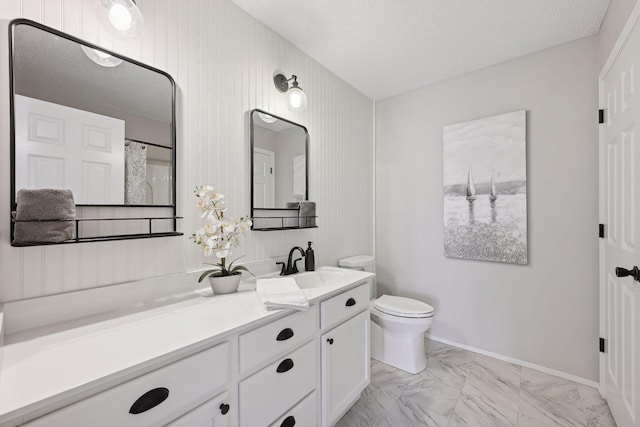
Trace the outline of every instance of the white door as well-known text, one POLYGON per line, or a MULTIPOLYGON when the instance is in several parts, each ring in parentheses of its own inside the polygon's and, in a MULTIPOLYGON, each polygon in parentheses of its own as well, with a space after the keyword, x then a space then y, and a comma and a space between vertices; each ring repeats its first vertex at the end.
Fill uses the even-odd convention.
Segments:
POLYGON ((75 204, 124 204, 124 120, 117 119, 24 96, 16 95, 14 104, 15 124, 16 191, 22 188, 60 188, 73 190, 75 204))
POLYGON ((640 120, 640 98, 635 96, 636 82, 636 64, 640 74, 640 30, 636 29, 640 15, 640 2, 634 10, 600 75, 600 104, 604 111, 604 123, 600 125, 600 219, 605 225, 605 238, 600 240, 600 332, 606 344, 600 360, 600 391, 607 400, 618 426, 623 427, 640 426, 640 283, 635 278, 640 279, 640 272, 634 276, 624 276, 635 266, 640 265, 640 221, 636 221, 640 213, 640 147, 636 143, 636 122, 640 120))
POLYGON ((253 204, 254 208, 275 208, 275 173, 274 169, 275 159, 275 153, 271 151, 255 147, 254 150, 253 180, 254 198, 253 204))

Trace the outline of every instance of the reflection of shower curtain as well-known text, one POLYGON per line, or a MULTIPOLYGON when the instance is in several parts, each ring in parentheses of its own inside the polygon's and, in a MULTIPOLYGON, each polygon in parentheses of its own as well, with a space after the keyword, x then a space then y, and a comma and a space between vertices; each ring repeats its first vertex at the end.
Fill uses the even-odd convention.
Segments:
POLYGON ((147 154, 146 145, 138 142, 126 140, 125 149, 125 198, 126 204, 146 204, 146 160, 147 154))
POLYGON ((306 166, 305 155, 298 155, 293 158, 293 196, 295 200, 305 200, 306 188, 306 166))

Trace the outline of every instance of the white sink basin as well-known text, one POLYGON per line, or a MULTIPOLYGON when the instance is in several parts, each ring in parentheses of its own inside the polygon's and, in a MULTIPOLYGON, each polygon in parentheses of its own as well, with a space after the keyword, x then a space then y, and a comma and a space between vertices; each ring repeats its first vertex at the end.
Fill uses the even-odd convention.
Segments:
POLYGON ((345 270, 333 267, 322 267, 315 271, 300 273, 289 277, 294 278, 301 289, 308 289, 340 284, 349 278, 350 274, 350 270, 345 270))

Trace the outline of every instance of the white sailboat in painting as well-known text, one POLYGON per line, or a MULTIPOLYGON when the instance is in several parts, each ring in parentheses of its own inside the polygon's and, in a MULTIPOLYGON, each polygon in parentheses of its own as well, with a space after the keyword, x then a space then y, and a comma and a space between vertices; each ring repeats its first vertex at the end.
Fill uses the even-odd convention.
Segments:
POLYGON ((497 195, 495 185, 495 179, 493 173, 491 176, 491 189, 489 199, 492 203, 493 202, 497 199, 497 195))
POLYGON ((466 199, 470 202, 474 201, 476 198, 476 191, 472 173, 471 168, 469 165, 468 172, 467 182, 466 193, 466 199))

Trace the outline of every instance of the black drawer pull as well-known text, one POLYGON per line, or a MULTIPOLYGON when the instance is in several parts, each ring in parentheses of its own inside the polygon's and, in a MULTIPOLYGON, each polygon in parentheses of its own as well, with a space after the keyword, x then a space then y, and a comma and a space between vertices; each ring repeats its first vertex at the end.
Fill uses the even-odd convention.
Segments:
POLYGON ((169 389, 162 387, 153 389, 145 393, 134 402, 129 411, 129 413, 134 414, 139 414, 149 410, 153 408, 161 403, 168 398, 169 394, 169 389))
POLYGON ((290 328, 284 328, 278 335, 276 339, 278 341, 284 341, 289 339, 294 336, 294 331, 290 328))
POLYGON ((356 300, 353 298, 349 298, 346 302, 345 306, 346 305, 348 307, 352 306, 356 304, 356 300))
POLYGON ((294 364, 292 360, 288 358, 284 360, 278 365, 277 370, 278 373, 283 373, 288 371, 294 367, 294 364))
POLYGON ((219 406, 222 415, 226 415, 228 412, 230 408, 231 407, 227 404, 224 403, 219 406))
POLYGON ((289 416, 281 423, 280 427, 291 427, 295 426, 295 419, 293 416, 289 416))
POLYGON ((331 346, 334 342, 334 339, 332 338, 328 338, 327 341, 331 346))

